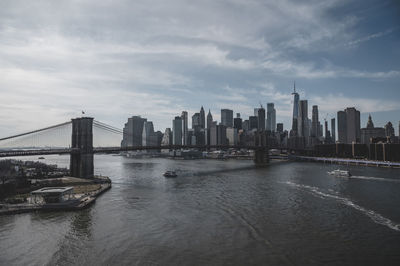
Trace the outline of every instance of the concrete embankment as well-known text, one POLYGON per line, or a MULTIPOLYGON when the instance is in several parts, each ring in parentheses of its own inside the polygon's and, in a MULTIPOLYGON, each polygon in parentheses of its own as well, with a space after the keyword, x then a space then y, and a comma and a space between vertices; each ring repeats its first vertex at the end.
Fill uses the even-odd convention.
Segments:
POLYGON ((321 157, 299 156, 294 156, 293 155, 289 156, 289 160, 304 161, 317 162, 334 164, 349 165, 363 166, 374 167, 400 168, 400 162, 380 161, 361 160, 357 159, 334 158, 325 157, 321 157))

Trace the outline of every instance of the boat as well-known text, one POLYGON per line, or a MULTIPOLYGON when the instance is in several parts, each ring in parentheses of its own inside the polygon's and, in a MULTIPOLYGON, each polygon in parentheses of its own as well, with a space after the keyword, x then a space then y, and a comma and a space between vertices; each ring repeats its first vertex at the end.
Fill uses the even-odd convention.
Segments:
POLYGON ((345 170, 335 169, 337 170, 334 170, 330 172, 328 172, 328 174, 342 177, 350 177, 351 175, 351 173, 349 171, 345 170))
POLYGON ((39 160, 45 159, 45 157, 38 157, 39 160))
POLYGON ((167 171, 163 174, 165 178, 166 177, 169 178, 173 177, 177 177, 177 174, 173 171, 167 171))

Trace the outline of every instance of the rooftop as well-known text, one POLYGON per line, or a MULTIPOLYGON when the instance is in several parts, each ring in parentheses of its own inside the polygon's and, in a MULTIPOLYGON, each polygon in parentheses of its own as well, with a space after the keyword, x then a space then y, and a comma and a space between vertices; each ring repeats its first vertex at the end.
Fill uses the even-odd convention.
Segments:
POLYGON ((74 190, 73 189, 73 187, 45 187, 31 192, 31 194, 50 194, 48 193, 55 194, 60 194, 70 191, 74 190))

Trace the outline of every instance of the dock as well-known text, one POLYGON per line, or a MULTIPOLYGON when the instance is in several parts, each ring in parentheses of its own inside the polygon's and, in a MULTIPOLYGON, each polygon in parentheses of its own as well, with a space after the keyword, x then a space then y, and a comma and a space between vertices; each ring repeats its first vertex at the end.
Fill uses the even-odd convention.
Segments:
POLYGON ((399 168, 400 168, 400 162, 380 161, 376 161, 357 159, 336 158, 322 157, 300 156, 290 155, 289 158, 290 160, 303 161, 318 162, 334 164, 363 166, 374 167, 399 168))

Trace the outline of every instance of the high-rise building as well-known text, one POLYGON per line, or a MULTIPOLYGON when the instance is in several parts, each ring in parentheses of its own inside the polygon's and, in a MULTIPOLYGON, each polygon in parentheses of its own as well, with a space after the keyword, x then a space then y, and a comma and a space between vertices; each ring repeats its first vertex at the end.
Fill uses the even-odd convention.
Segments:
POLYGON ((314 137, 318 137, 319 135, 319 123, 318 125, 319 120, 318 107, 319 106, 315 105, 312 108, 312 119, 311 136, 314 137))
POLYGON ((275 131, 276 129, 276 111, 274 107, 274 103, 267 103, 267 123, 266 130, 269 131, 275 131))
POLYGON ((309 128, 308 109, 308 101, 306 100, 302 100, 299 102, 298 119, 298 126, 297 133, 299 137, 308 137, 309 135, 309 128))
POLYGON ((174 144, 173 143, 173 137, 172 133, 171 128, 166 128, 161 144, 162 146, 166 146, 174 144))
POLYGON ((258 129, 258 117, 256 116, 249 116, 249 130, 258 129))
POLYGON ((257 115, 258 123, 258 130, 262 131, 265 130, 265 121, 266 123, 265 114, 265 110, 262 106, 261 108, 258 108, 257 113, 258 111, 257 115))
POLYGON ((199 129, 201 128, 201 124, 200 113, 195 113, 192 117, 192 129, 199 129))
POLYGON ((201 106, 200 115, 200 128, 204 129, 206 125, 205 122, 205 114, 203 106, 201 106))
POLYGON ((385 133, 387 137, 394 137, 395 135, 395 131, 391 122, 389 121, 385 126, 385 133))
POLYGON ((277 123, 277 132, 282 133, 283 133, 283 123, 277 123))
POLYGON ((250 130, 250 124, 249 120, 244 120, 242 123, 242 128, 245 132, 246 131, 250 130))
POLYGON ((353 107, 349 108, 347 108, 343 111, 339 111, 338 114, 338 126, 339 142, 341 143, 345 143, 350 144, 354 142, 359 143, 361 139, 360 116, 360 112, 353 107))
POLYGON ((295 82, 294 84, 294 92, 292 93, 293 97, 293 118, 292 127, 292 131, 297 132, 298 128, 298 121, 299 103, 299 99, 300 99, 299 95, 296 91, 295 82))
POLYGON ((182 145, 182 119, 180 116, 176 116, 174 120, 173 121, 173 145, 182 145))
POLYGON ((347 143, 351 144, 351 143, 355 142, 358 143, 360 142, 361 134, 360 113, 360 112, 353 107, 352 108, 348 108, 344 111, 346 111, 347 125, 347 143))
POLYGON ((371 142, 371 138, 384 138, 386 137, 385 130, 386 129, 382 128, 375 127, 372 121, 371 115, 369 115, 369 116, 366 128, 362 128, 361 131, 361 135, 360 140, 362 144, 367 144, 368 146, 371 142))
POLYGON ((183 145, 187 145, 188 135, 188 112, 186 111, 182 111, 181 117, 182 119, 182 126, 183 132, 182 137, 183 135, 183 142, 182 140, 183 145))
POLYGON ((236 128, 238 130, 242 129, 242 119, 240 117, 240 113, 237 113, 236 116, 236 118, 234 118, 234 128, 236 128))
POLYGON ((211 125, 213 121, 213 119, 212 115, 210 111, 210 108, 207 116, 207 129, 210 129, 211 125))
POLYGON ((227 127, 233 127, 233 110, 227 109, 221 109, 221 124, 227 127))
POLYGON ((233 145, 237 145, 238 141, 238 130, 235 128, 226 128, 226 137, 228 141, 228 143, 226 144, 233 145))
POLYGON ((332 118, 331 121, 331 138, 333 143, 336 143, 336 123, 335 118, 332 118))
POLYGON ((337 113, 338 127, 338 139, 339 143, 347 143, 347 121, 346 112, 344 111, 340 111, 337 113))
POLYGON ((258 116, 258 110, 261 108, 254 108, 254 116, 258 116))
POLYGON ((123 147, 131 147, 140 146, 142 145, 142 141, 143 125, 148 120, 139 116, 133 116, 130 118, 128 118, 128 122, 124 124, 123 133, 123 139, 121 143, 122 148, 123 147))
POLYGON ((223 125, 222 124, 218 125, 217 124, 216 122, 213 122, 210 129, 210 145, 223 145, 227 144, 226 129, 227 128, 223 125))
POLYGON ((151 137, 154 133, 154 129, 153 122, 149 121, 145 121, 147 122, 144 122, 142 134, 142 146, 154 146, 155 143, 152 143, 152 139, 151 137))
POLYGON ((325 143, 331 143, 331 136, 330 132, 328 128, 328 122, 329 121, 325 120, 325 143))

